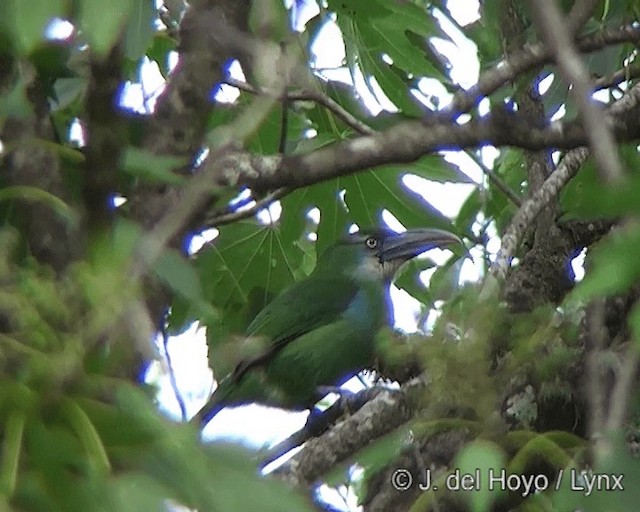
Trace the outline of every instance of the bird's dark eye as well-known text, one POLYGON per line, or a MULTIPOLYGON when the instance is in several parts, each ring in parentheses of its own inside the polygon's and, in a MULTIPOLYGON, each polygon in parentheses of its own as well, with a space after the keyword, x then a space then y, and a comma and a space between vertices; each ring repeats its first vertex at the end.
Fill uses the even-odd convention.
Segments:
POLYGON ((377 239, 373 237, 368 237, 365 242, 366 246, 370 249, 374 249, 378 246, 378 242, 379 243, 377 239))

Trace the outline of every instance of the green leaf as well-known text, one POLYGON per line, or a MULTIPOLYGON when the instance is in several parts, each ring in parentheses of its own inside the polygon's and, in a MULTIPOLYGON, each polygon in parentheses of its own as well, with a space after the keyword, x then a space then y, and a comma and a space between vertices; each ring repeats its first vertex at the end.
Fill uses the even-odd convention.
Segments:
POLYGON ((109 493, 114 502, 114 510, 123 512, 156 511, 167 509, 167 497, 173 493, 166 492, 169 491, 158 482, 145 474, 136 472, 129 471, 118 476, 112 479, 109 486, 109 493))
MULTIPOLYGON (((624 184, 603 187, 597 172, 594 158, 590 156, 583 166, 578 174, 567 186, 561 197, 561 204, 567 218, 595 219, 605 217, 613 217, 640 212, 640 204, 637 199, 640 192, 640 175, 636 173, 628 173, 624 184)), ((624 163, 628 169, 637 169, 640 165, 640 153, 635 145, 619 145, 618 149, 624 163)))
MULTIPOLYGON (((29 1, 21 0, 13 0, 13 6, 15 18, 14 29, 19 46, 24 53, 29 53, 44 37, 44 30, 46 25, 56 16, 61 16, 63 9, 62 0, 33 0, 29 1)), ((10 11, 11 7, 6 5, 2 8, 10 11)))
MULTIPOLYGON (((566 106, 567 97, 568 97, 569 90, 563 79, 556 73, 554 77, 551 85, 542 97, 542 99, 545 109, 546 115, 550 117, 554 115, 562 106, 566 106)), ((548 74, 554 71, 550 68, 545 70, 548 74)))
POLYGON ((421 76, 428 76, 446 80, 440 73, 435 65, 429 61, 428 56, 424 49, 414 43, 414 38, 408 37, 408 33, 422 36, 424 43, 426 38, 435 36, 445 39, 449 39, 427 9, 419 7, 409 2, 382 2, 375 0, 352 0, 347 3, 333 0, 328 2, 329 8, 336 11, 338 24, 343 31, 349 47, 363 53, 368 53, 371 58, 377 60, 383 52, 392 59, 395 65, 406 73, 421 76), (344 31, 349 26, 353 27, 349 34, 344 31))
POLYGON ((429 286, 430 293, 434 301, 441 300, 446 301, 451 299, 459 288, 460 272, 465 259, 455 254, 444 264, 439 266, 431 278, 429 286))
POLYGON ((403 266, 394 282, 397 287, 404 290, 423 304, 429 305, 435 302, 429 289, 426 288, 419 276, 420 273, 434 267, 435 263, 429 258, 414 258, 403 266))
POLYGON ((314 204, 320 211, 320 221, 317 231, 317 241, 316 245, 318 254, 322 254, 331 244, 346 234, 351 223, 353 223, 353 218, 350 214, 346 205, 341 197, 341 190, 338 182, 331 182, 314 187, 310 192, 314 195, 310 198, 314 204))
POLYGON ((481 5, 481 18, 464 28, 465 35, 474 42, 478 49, 478 55, 480 62, 483 71, 490 67, 495 65, 497 60, 501 59, 503 50, 502 46, 500 21, 502 17, 501 12, 503 5, 502 0, 485 0, 481 5))
MULTIPOLYGON (((480 478, 477 483, 480 484, 487 481, 490 473, 497 474, 505 468, 505 458, 503 450, 498 445, 485 441, 476 440, 464 447, 456 456, 456 461, 452 466, 458 469, 460 475, 474 475, 478 474, 480 478)), ((464 494, 470 505, 470 509, 474 512, 486 512, 491 510, 491 506, 505 489, 500 489, 490 490, 489 485, 478 485, 475 489, 464 494)))
POLYGON ((624 66, 624 62, 630 51, 630 47, 626 45, 614 45, 608 46, 590 53, 584 57, 583 62, 589 72, 589 76, 607 76, 611 75, 624 66))
POLYGON ((66 203, 58 197, 45 190, 39 188, 27 186, 12 186, 0 190, 0 202, 15 199, 21 199, 41 203, 46 205, 57 215, 66 221, 70 225, 77 225, 79 220, 78 213, 74 210, 66 203))
MULTIPOLYGON (((163 77, 166 79, 169 75, 170 70, 169 65, 169 55, 171 51, 175 51, 177 46, 176 41, 164 33, 160 32, 154 34, 151 44, 146 53, 147 57, 152 61, 156 62, 163 77)), ((215 109, 214 112, 216 112, 220 109, 215 109)))
POLYGON ((152 40, 155 31, 153 24, 156 17, 156 10, 153 0, 139 0, 131 7, 131 14, 126 25, 125 38, 125 56, 130 59, 136 61, 144 55, 152 40))
POLYGON ((199 273, 192 263, 186 259, 176 251, 166 250, 154 265, 153 269, 156 275, 175 292, 176 296, 172 305, 169 323, 170 333, 176 334, 182 331, 186 325, 197 319, 204 323, 215 321, 219 316, 217 311, 204 296, 199 273))
POLYGON ((156 262, 154 266, 154 270, 157 276, 165 282, 172 289, 187 298, 194 300, 200 300, 203 296, 199 277, 193 266, 183 257, 176 251, 170 250, 166 250, 156 262))
MULTIPOLYGON (((392 15, 390 11, 376 2, 365 2, 358 1, 345 4, 341 2, 331 2, 330 6, 338 12, 337 23, 342 32, 345 45, 348 66, 354 79, 356 67, 360 67, 366 78, 365 83, 374 97, 378 94, 369 81, 369 77, 374 77, 380 87, 388 98, 396 107, 407 115, 417 117, 423 115, 425 108, 409 93, 408 78, 408 72, 395 65, 390 65, 383 61, 383 47, 386 52, 388 47, 381 46, 379 35, 369 26, 373 21, 382 17, 392 15)), ((408 41, 401 27, 402 34, 398 37, 408 41)), ((423 53, 421 60, 425 61, 423 53)))
POLYGON ((478 215, 483 207, 482 194, 480 189, 476 188, 465 201, 461 207, 454 223, 457 232, 464 233, 469 232, 478 217, 478 215))
POLYGON ((625 230, 613 232, 590 251, 589 257, 590 265, 585 277, 570 294, 569 298, 587 301, 593 298, 611 295, 626 290, 636 282, 640 276, 640 267, 637 263, 637 256, 640 252, 640 229, 630 227, 625 230))
MULTIPOLYGON (((282 104, 276 103, 247 144, 248 149, 263 154, 273 154, 279 152, 282 129, 282 104)), ((294 111, 289 109, 286 127, 286 143, 285 152, 290 153, 296 146, 298 142, 302 137, 302 132, 308 128, 308 126, 303 118, 294 111)), ((241 96, 241 103, 245 104, 250 98, 246 93, 241 96)))
POLYGON ((218 237, 209 247, 197 255, 197 262, 204 295, 209 302, 222 311, 224 326, 216 326, 224 331, 241 332, 249 320, 247 311, 259 309, 267 303, 270 296, 278 293, 287 286, 293 283, 293 275, 302 262, 303 252, 297 245, 301 232, 293 226, 283 222, 269 226, 262 226, 252 219, 235 223, 231 226, 222 226, 218 237), (253 288, 262 289, 262 294, 250 294, 253 288), (253 305, 250 297, 258 303, 253 305))
POLYGON ((185 166, 187 162, 185 158, 179 157, 157 155, 149 151, 133 147, 128 147, 125 151, 122 159, 121 168, 125 172, 152 182, 158 182, 176 185, 184 183, 184 178, 174 173, 175 169, 185 166))
MULTIPOLYGON (((384 45, 379 49, 387 53, 398 67, 407 73, 419 76, 423 76, 446 80, 437 67, 427 59, 427 53, 421 48, 413 43, 412 39, 407 36, 407 31, 427 38, 436 35, 442 38, 443 34, 436 22, 422 9, 409 3, 399 3, 389 2, 385 4, 392 8, 394 12, 387 16, 373 19, 371 24, 362 24, 361 28, 364 42, 372 44, 376 41, 384 45)), ((375 46, 371 46, 372 51, 375 46)))
POLYGON ((66 42, 58 41, 47 41, 36 46, 30 54, 29 59, 37 71, 39 81, 43 89, 43 93, 54 100, 59 101, 56 95, 56 85, 59 80, 67 78, 74 77, 77 75, 68 65, 71 58, 78 49, 71 49, 66 42))
POLYGON ((228 510, 236 512, 260 510, 270 512, 301 512, 309 509, 302 497, 279 481, 260 476, 250 453, 240 448, 222 444, 204 444, 191 426, 173 424, 159 415, 146 396, 136 390, 123 388, 118 396, 118 406, 128 420, 120 427, 126 429, 139 424, 152 427, 159 434, 152 443, 141 444, 138 448, 130 447, 123 460, 127 460, 127 466, 143 472, 164 488, 165 495, 183 505, 201 510, 228 510))
POLYGON ((0 120, 8 117, 23 118, 32 114, 33 110, 33 106, 27 97, 25 85, 22 79, 15 81, 15 82, 10 90, 0 96, 0 120))
POLYGON ((53 90, 56 101, 52 109, 55 112, 66 109, 66 108, 71 106, 75 101, 83 97, 88 87, 88 79, 81 77, 75 77, 73 78, 61 78, 55 81, 53 90))
MULTIPOLYGON (((522 186, 526 179, 524 168, 524 156, 522 151, 518 149, 508 149, 502 151, 494 165, 495 171, 508 187, 517 194, 521 194, 522 186)), ((515 211, 515 206, 505 195, 505 194, 494 185, 490 183, 489 188, 490 193, 485 206, 485 216, 495 219, 498 232, 503 232, 510 221, 512 216, 515 211)))
POLYGON ((427 155, 414 162, 406 169, 408 173, 417 175, 425 179, 442 183, 460 183, 475 184, 475 182, 456 165, 448 161, 442 155, 427 155))
POLYGON ((100 56, 106 56, 121 34, 121 30, 138 2, 137 0, 109 0, 108 9, 105 9, 105 3, 100 0, 81 0, 81 7, 79 22, 85 36, 89 41, 94 52, 100 56))
MULTIPOLYGON (((418 103, 417 99, 409 93, 408 77, 399 77, 399 74, 393 71, 393 67, 382 60, 382 54, 371 52, 365 47, 360 49, 359 54, 362 71, 365 75, 374 77, 379 86, 391 102, 402 112, 408 116, 417 117, 421 117, 427 109, 418 103)), ((367 79, 366 83, 372 95, 377 96, 377 92, 367 79)))
POLYGON ((343 177, 339 179, 337 185, 346 190, 345 199, 350 215, 360 227, 374 226, 380 224, 382 209, 387 209, 407 228, 426 226, 452 230, 452 225, 450 220, 429 203, 403 185, 401 179, 407 169, 389 166, 374 169, 343 177))

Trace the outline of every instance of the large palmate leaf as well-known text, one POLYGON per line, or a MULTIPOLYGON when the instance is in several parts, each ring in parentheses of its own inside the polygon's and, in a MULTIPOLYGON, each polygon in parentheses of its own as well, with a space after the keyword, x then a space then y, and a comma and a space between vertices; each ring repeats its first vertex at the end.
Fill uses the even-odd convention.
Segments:
POLYGON ((402 176, 408 169, 390 166, 378 168, 341 178, 338 185, 345 189, 345 201, 354 220, 361 226, 374 225, 380 222, 380 217, 382 210, 387 209, 406 227, 426 226, 451 229, 451 222, 439 211, 403 185, 401 181, 402 176))
MULTIPOLYGON (((337 13, 337 23, 342 33, 345 43, 348 67, 353 74, 358 65, 365 76, 374 78, 385 94, 397 108, 408 115, 420 116, 424 110, 410 93, 410 82, 417 77, 433 77, 447 82, 447 78, 438 70, 439 63, 430 61, 430 52, 425 51, 426 38, 434 36, 447 38, 429 11, 407 2, 383 2, 357 0, 349 2, 329 1, 329 8, 337 13), (389 64, 389 58, 393 64, 389 64)), ((369 80, 365 80, 371 92, 376 97, 376 92, 369 80)))
POLYGON ((200 270, 204 296, 214 305, 221 310, 225 322, 221 332, 234 331, 242 331, 248 321, 250 313, 254 313, 268 303, 269 299, 294 281, 294 274, 302 262, 303 250, 299 248, 297 243, 302 231, 296 228, 297 222, 280 222, 276 224, 264 226, 253 220, 248 220, 222 227, 218 238, 198 255, 197 263, 200 270))

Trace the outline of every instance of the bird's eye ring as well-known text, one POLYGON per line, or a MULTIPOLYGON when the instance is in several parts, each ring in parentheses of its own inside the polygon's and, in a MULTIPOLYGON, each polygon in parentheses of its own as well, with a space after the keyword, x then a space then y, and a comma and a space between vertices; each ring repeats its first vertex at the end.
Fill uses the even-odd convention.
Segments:
POLYGON ((373 237, 368 237, 365 242, 366 246, 370 249, 375 249, 378 245, 378 241, 377 239, 373 237))

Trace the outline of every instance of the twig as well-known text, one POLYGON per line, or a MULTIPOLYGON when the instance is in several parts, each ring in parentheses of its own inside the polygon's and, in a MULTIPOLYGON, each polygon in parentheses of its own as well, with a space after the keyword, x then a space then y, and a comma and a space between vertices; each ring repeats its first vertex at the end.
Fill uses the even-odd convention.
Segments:
POLYGON ((480 158, 478 158, 474 155, 470 155, 483 172, 488 178, 516 207, 520 208, 522 204, 522 200, 494 171, 485 165, 480 158))
POLYGON ((505 278, 511 261, 521 238, 526 230, 537 216, 559 193, 564 187, 576 174, 589 155, 588 148, 577 148, 567 153, 556 169, 538 190, 534 192, 530 198, 526 199, 512 219, 510 224, 502 238, 501 247, 490 269, 491 273, 501 279, 505 278))
MULTIPOLYGON (((437 115, 444 119, 456 118, 461 114, 466 113, 479 103, 481 99, 491 94, 523 73, 541 65, 549 63, 551 58, 550 54, 543 44, 537 43, 528 46, 508 56, 491 69, 481 74, 476 85, 466 90, 461 90, 455 93, 450 104, 437 115)), ((640 36, 640 27, 631 24, 615 29, 607 28, 577 39, 576 45, 581 52, 590 52, 598 50, 607 45, 637 41, 640 36)))
POLYGON ((289 92, 284 95, 277 95, 275 91, 266 90, 263 88, 256 88, 249 84, 232 78, 225 79, 226 84, 237 88, 243 91, 255 94, 260 94, 282 100, 293 101, 313 101, 323 106, 335 114, 339 119, 359 133, 366 135, 371 135, 377 132, 355 117, 339 104, 325 94, 318 91, 306 90, 294 92, 289 92))
POLYGON ((168 347, 169 337, 167 329, 166 322, 163 321, 164 323, 161 330, 163 341, 164 352, 168 368, 170 383, 181 412, 181 418, 184 423, 188 420, 186 406, 184 400, 179 390, 170 354, 168 347))
POLYGON ((586 356, 585 363, 587 373, 592 378, 587 379, 587 398, 589 406, 590 426, 589 436, 594 440, 601 436, 605 425, 606 404, 605 391, 601 376, 603 372, 603 362, 600 356, 605 346, 605 306, 604 299, 596 299, 585 308, 587 341, 585 345, 586 356))
POLYGON ((602 122, 603 113, 597 105, 592 100, 591 96, 593 88, 586 70, 570 36, 569 28, 554 0, 530 0, 531 13, 538 30, 550 51, 554 54, 560 73, 564 78, 566 82, 573 85, 571 91, 578 105, 580 115, 584 123, 591 147, 601 179, 606 183, 620 182, 623 178, 623 168, 613 136, 607 124, 602 122))
POLYGON ((606 334, 605 317, 605 299, 595 299, 586 309, 587 332, 586 363, 589 408, 590 416, 589 434, 593 444, 596 461, 601 461, 611 453, 610 434, 618 430, 622 427, 626 417, 636 378, 640 356, 636 340, 630 340, 624 354, 616 354, 615 365, 604 363, 607 359, 602 357, 605 349, 606 334), (614 376, 613 385, 609 383, 610 373, 614 376))
POLYGON ((610 75, 601 77, 594 81, 595 90, 599 90, 612 87, 617 85, 624 81, 628 81, 640 77, 640 64, 634 63, 633 64, 618 70, 610 75))
POLYGON ((246 209, 234 212, 227 213, 207 218, 203 222, 206 227, 215 227, 227 224, 250 217, 268 206, 275 201, 285 196, 290 190, 290 189, 283 187, 275 190, 267 194, 252 206, 246 209))
MULTIPOLYGON (((508 228, 502 238, 502 245, 490 270, 492 274, 502 279, 506 276, 509 265, 521 238, 528 227, 549 202, 555 198, 566 185, 576 174, 589 155, 588 149, 581 147, 568 152, 555 170, 539 190, 535 191, 531 197, 524 201, 520 209, 514 216, 508 228)), ((620 115, 624 112, 634 109, 640 102, 640 84, 636 84, 619 100, 611 105, 607 110, 607 114, 613 116, 620 115)))

